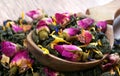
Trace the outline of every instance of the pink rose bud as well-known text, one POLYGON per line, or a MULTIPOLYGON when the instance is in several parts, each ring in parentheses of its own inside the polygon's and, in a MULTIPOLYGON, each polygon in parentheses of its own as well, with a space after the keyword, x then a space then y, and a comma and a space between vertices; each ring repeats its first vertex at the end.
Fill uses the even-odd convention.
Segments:
POLYGON ((12 24, 12 29, 15 33, 22 32, 23 32, 23 28, 18 25, 14 24, 12 24))
POLYGON ((55 17, 57 24, 61 25, 62 28, 63 26, 63 29, 70 20, 70 14, 68 13, 57 13, 56 12, 55 17))
POLYGON ((9 57, 11 57, 15 55, 18 51, 19 49, 16 44, 13 43, 9 41, 5 41, 1 42, 1 49, 2 53, 9 57))
POLYGON ((89 31, 85 30, 83 30, 81 34, 78 35, 78 39, 81 43, 88 44, 90 43, 92 39, 92 35, 89 31))
POLYGON ((57 72, 50 69, 46 67, 45 66, 44 71, 46 75, 47 76, 59 76, 57 75, 58 73, 57 72))
POLYGON ((113 53, 115 54, 110 54, 109 57, 110 63, 115 64, 117 64, 118 61, 119 63, 120 59, 120 55, 119 57, 118 53, 113 53))
POLYGON ((94 20, 90 18, 84 18, 84 19, 77 21, 77 24, 79 28, 81 28, 86 29, 94 23, 94 20))
POLYGON ((70 36, 75 36, 79 31, 79 29, 75 28, 67 28, 63 30, 63 32, 70 36))
POLYGON ((13 59, 12 59, 10 63, 10 67, 17 66, 19 67, 19 71, 20 73, 23 72, 32 67, 33 60, 30 58, 28 53, 27 50, 21 50, 20 52, 16 53, 16 54, 13 59))
POLYGON ((59 33, 59 37, 60 37, 68 41, 72 41, 77 39, 76 34, 78 34, 80 30, 78 28, 74 28, 70 27, 72 28, 67 28, 62 31, 62 33, 59 33))
POLYGON ((50 32, 49 27, 48 29, 48 25, 45 20, 40 20, 37 25, 36 30, 37 33, 42 30, 47 30, 45 31, 50 32))
POLYGON ((33 19, 40 19, 44 16, 43 11, 44 10, 38 9, 34 10, 32 10, 26 13, 26 15, 32 18, 33 19))
POLYGON ((37 25, 36 29, 36 33, 39 35, 40 40, 44 40, 48 38, 48 33, 49 35, 50 31, 47 25, 46 21, 42 20, 40 20, 37 25))
POLYGON ((82 50, 82 49, 74 45, 55 45, 54 48, 57 52, 61 54, 65 59, 72 61, 79 61, 80 59, 80 58, 79 55, 80 57, 79 53, 75 53, 77 52, 81 52, 82 50))
POLYGON ((110 54, 107 59, 108 59, 108 62, 106 64, 102 65, 102 69, 104 70, 108 70, 112 68, 114 65, 119 64, 120 60, 120 57, 118 53, 113 53, 115 54, 110 54))
POLYGON ((100 21, 98 22, 97 22, 96 26, 101 29, 102 32, 105 32, 107 28, 107 22, 105 21, 100 21))

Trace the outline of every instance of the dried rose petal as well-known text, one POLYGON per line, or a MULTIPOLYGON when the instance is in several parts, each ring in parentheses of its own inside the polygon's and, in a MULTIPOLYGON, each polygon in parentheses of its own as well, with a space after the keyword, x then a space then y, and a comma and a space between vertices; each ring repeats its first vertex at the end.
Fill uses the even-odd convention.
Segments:
POLYGON ((16 53, 16 54, 13 59, 12 59, 10 63, 10 67, 17 66, 20 68, 19 71, 19 72, 23 72, 32 67, 33 60, 30 58, 28 52, 25 50, 21 50, 20 52, 16 53))
POLYGON ((90 18, 84 18, 84 19, 77 21, 77 24, 79 28, 81 28, 86 29, 94 23, 94 20, 90 18))
POLYGON ((97 22, 96 26, 100 28, 102 32, 105 32, 107 28, 107 22, 105 21, 100 21, 98 22, 97 22))
POLYGON ((89 31, 85 30, 80 34, 78 35, 78 39, 81 43, 88 44, 90 43, 92 39, 92 35, 89 31))
POLYGON ((64 57, 68 60, 75 61, 79 61, 80 57, 79 59, 80 56, 79 53, 75 53, 77 52, 81 52, 82 50, 82 49, 74 45, 56 45, 55 44, 54 49, 58 52, 64 57))
POLYGON ((44 15, 42 10, 40 9, 35 9, 37 10, 32 10, 26 13, 26 15, 32 18, 33 19, 39 19, 43 17, 44 15))
POLYGON ((1 49, 2 53, 9 57, 11 57, 15 55, 15 53, 19 52, 18 51, 18 49, 17 45, 9 41, 4 41, 2 42, 1 43, 1 49))

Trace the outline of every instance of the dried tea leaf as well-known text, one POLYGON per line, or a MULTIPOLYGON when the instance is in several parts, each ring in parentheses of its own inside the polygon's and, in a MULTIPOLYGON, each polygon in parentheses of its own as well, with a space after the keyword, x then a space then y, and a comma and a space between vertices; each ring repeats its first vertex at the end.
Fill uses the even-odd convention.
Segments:
POLYGON ((19 67, 15 66, 11 67, 13 68, 10 68, 9 72, 9 76, 15 76, 18 72, 19 67))
POLYGON ((33 42, 34 41, 37 45, 39 42, 39 38, 35 31, 34 31, 32 35, 33 42))
POLYGON ((40 42, 44 47, 45 47, 53 41, 55 39, 53 37, 49 37, 49 38, 45 40, 40 42))

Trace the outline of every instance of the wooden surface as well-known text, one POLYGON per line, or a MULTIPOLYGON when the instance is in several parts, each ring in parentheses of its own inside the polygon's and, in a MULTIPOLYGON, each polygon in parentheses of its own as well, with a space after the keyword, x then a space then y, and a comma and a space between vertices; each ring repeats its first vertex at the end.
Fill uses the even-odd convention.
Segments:
MULTIPOLYGON (((109 20, 114 19, 114 16, 116 12, 120 7, 120 0, 114 0, 104 5, 94 7, 90 8, 88 8, 89 11, 88 12, 92 18, 94 18, 96 20, 109 20)), ((120 13, 120 12, 119 11, 119 13, 120 13)))
POLYGON ((57 12, 67 12, 65 11, 72 12, 81 12, 85 13, 85 12, 87 8, 91 8, 99 5, 103 5, 108 3, 112 1, 115 1, 113 0, 1 0, 0 3, 0 23, 1 25, 3 21, 7 19, 17 19, 20 15, 22 11, 26 12, 30 10, 40 8, 44 9, 47 14, 51 15, 57 12))

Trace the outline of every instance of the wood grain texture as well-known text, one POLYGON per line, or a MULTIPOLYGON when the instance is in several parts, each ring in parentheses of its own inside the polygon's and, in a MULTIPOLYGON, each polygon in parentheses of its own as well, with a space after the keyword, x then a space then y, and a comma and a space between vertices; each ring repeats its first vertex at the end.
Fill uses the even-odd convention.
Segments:
POLYGON ((51 15, 55 13, 56 12, 81 12, 85 13, 86 9, 91 7, 95 7, 96 6, 105 4, 110 2, 111 1, 113 0, 0 0, 0 23, 1 25, 3 21, 7 19, 17 19, 20 15, 22 11, 26 12, 30 10, 40 8, 44 9, 47 14, 51 15))

